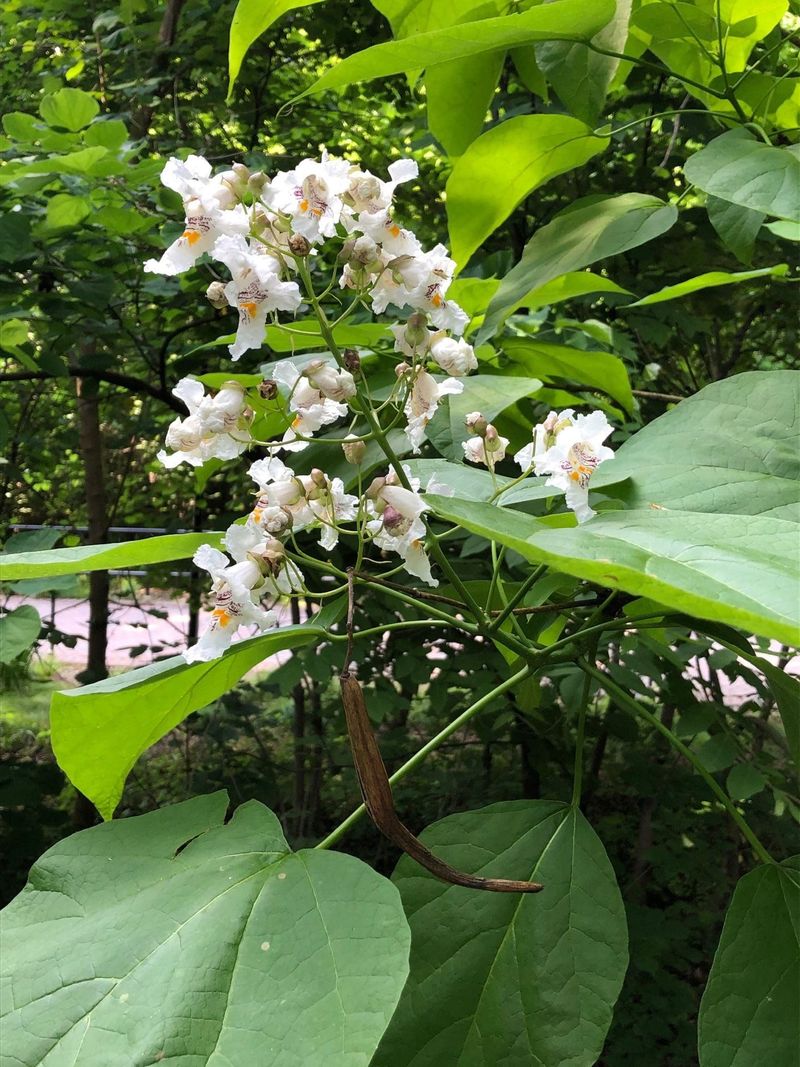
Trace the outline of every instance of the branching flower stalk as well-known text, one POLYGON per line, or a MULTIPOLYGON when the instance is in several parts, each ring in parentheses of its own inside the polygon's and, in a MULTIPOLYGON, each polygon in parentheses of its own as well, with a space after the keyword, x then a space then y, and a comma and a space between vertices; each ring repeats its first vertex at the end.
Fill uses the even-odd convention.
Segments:
MULTIPOLYGON (((428 250, 396 218, 393 202, 397 187, 416 178, 416 164, 406 159, 391 164, 387 180, 326 155, 270 177, 239 166, 216 176, 202 157, 168 161, 161 180, 184 197, 185 230, 159 260, 148 260, 145 270, 170 275, 182 273, 206 253, 229 269, 230 282, 214 281, 207 295, 216 308, 234 307, 239 327, 229 349, 233 360, 262 347, 268 322, 299 344, 316 330, 325 350, 265 363, 258 387, 234 375, 212 394, 195 378, 184 378, 173 390, 188 412, 171 424, 160 459, 166 468, 234 460, 250 451, 254 499, 250 511, 226 530, 222 550, 207 544, 196 551, 195 564, 210 574, 213 605, 209 627, 185 656, 189 662, 211 660, 225 652, 241 625, 262 631, 280 625, 281 602, 323 600, 364 586, 418 612, 418 617, 328 633, 331 641, 345 641, 357 664, 359 643, 396 631, 447 629, 477 641, 491 641, 513 655, 518 669, 446 726, 390 779, 396 782, 488 706, 537 672, 585 656, 590 660, 602 635, 663 624, 663 614, 628 619, 610 614, 614 591, 598 604, 589 599, 528 605, 524 601, 547 568, 538 567, 515 589, 506 586, 501 574, 507 548, 492 541, 488 599, 481 604, 442 543, 459 528, 440 523, 426 494, 453 495, 443 468, 423 485, 403 457, 420 451, 443 396, 460 394, 479 361, 464 335, 470 319, 447 295, 456 267, 442 244, 428 250), (337 341, 337 329, 365 308, 378 317, 393 309, 382 339, 370 350, 345 348, 337 341), (521 620, 541 609, 565 614, 567 634, 541 645, 521 620), (312 441, 327 447, 340 470, 343 457, 350 476, 315 467, 303 473, 296 461, 312 441), (432 590, 443 574, 452 589, 438 594, 387 580, 402 571, 432 590), (279 321, 279 312, 295 315, 305 305, 313 314, 317 327, 294 328, 279 321), (313 265, 319 261, 326 277, 330 258, 335 260, 331 281, 317 292, 313 265), (351 554, 347 572, 329 557, 341 542, 351 554), (306 569, 332 581, 328 589, 308 590, 306 569), (318 531, 321 553, 313 554, 297 534, 318 531), (265 415, 284 425, 276 438, 263 429, 265 415), (337 286, 354 294, 343 306, 334 293, 337 286), (404 425, 404 447, 396 444, 398 424, 404 425)), ((501 508, 505 491, 529 478, 545 477, 580 523, 593 521, 590 493, 593 472, 614 454, 605 442, 613 429, 602 412, 580 413, 551 411, 513 456, 521 475, 502 485, 495 472, 511 444, 479 410, 467 414, 464 461, 488 470, 496 486, 488 504, 501 508)), ((697 766, 760 858, 769 858, 736 808, 708 773, 697 766)), ((665 733, 656 718, 621 692, 584 658, 579 660, 585 673, 665 733)), ((580 800, 583 739, 589 692, 588 680, 580 706, 573 803, 580 800)), ((318 846, 328 848, 361 816, 361 807, 318 846)))

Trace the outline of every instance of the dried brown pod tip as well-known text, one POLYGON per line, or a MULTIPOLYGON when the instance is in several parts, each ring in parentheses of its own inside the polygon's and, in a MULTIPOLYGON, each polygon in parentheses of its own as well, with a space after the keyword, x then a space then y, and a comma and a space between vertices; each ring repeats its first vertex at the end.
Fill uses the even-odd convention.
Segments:
POLYGON ((400 820, 395 811, 391 786, 369 718, 361 684, 348 670, 340 674, 340 690, 354 762, 365 806, 376 827, 389 839, 418 863, 442 881, 474 889, 497 892, 533 893, 543 890, 542 884, 532 882, 480 877, 458 871, 433 854, 400 820))

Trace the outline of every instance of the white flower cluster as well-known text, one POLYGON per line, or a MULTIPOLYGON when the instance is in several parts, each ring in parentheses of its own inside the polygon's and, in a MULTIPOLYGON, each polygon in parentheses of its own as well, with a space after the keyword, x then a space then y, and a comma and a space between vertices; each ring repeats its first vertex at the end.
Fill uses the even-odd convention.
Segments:
MULTIPOLYGON (((173 276, 189 269, 205 253, 228 269, 230 281, 213 281, 206 294, 213 306, 238 310, 238 330, 229 350, 233 359, 262 346, 269 317, 280 311, 295 313, 305 298, 317 309, 308 266, 327 241, 336 240, 340 290, 353 291, 354 301, 379 314, 392 307, 405 317, 389 326, 399 358, 394 384, 379 404, 403 413, 409 450, 418 452, 442 398, 464 392, 463 378, 479 367, 473 347, 462 337, 469 317, 446 296, 456 267, 442 244, 426 251, 414 234, 396 222, 392 204, 397 186, 417 178, 417 165, 409 159, 390 164, 388 180, 324 154, 320 160, 306 158, 293 170, 268 177, 239 164, 218 175, 200 155, 167 162, 162 183, 182 196, 185 216, 183 232, 158 260, 147 260, 145 271, 173 276)), ((265 369, 258 397, 286 421, 273 440, 256 442, 252 435, 259 403, 238 380, 227 381, 211 396, 200 381, 185 377, 173 390, 189 411, 170 425, 159 459, 168 468, 234 458, 256 443, 267 447, 268 455, 249 466, 257 492, 250 514, 229 528, 223 542, 226 553, 204 544, 193 562, 211 575, 213 604, 210 626, 186 656, 189 662, 213 659, 227 647, 241 624, 264 630, 279 623, 272 605, 282 597, 305 594, 305 580, 290 544, 298 530, 319 530, 320 549, 330 553, 344 532, 398 556, 407 572, 431 586, 437 585, 426 550, 425 501, 410 468, 398 466, 372 481, 360 498, 346 492, 343 481, 317 468, 299 475, 277 455, 304 450, 315 433, 348 417, 353 421, 340 442, 348 463, 362 464, 369 439, 380 434, 380 424, 351 433, 372 403, 357 351, 328 353, 281 360, 265 369)), ((602 444, 612 429, 600 411, 584 417, 570 410, 551 414, 534 432, 532 442, 513 457, 526 474, 548 475, 548 484, 562 488, 580 523, 595 515, 587 503, 590 474, 613 453, 602 444)), ((492 470, 504 459, 510 442, 478 411, 465 418, 472 436, 463 444, 465 459, 492 470)), ((425 491, 449 495, 450 487, 430 481, 425 491)))
POLYGON ((567 506, 574 512, 579 523, 585 522, 597 514, 588 504, 590 478, 600 463, 614 458, 613 450, 603 444, 613 429, 602 411, 594 411, 587 415, 576 415, 571 408, 558 413, 551 411, 544 422, 534 428, 532 442, 515 454, 514 459, 524 472, 532 469, 536 475, 549 475, 546 484, 564 490, 567 506))

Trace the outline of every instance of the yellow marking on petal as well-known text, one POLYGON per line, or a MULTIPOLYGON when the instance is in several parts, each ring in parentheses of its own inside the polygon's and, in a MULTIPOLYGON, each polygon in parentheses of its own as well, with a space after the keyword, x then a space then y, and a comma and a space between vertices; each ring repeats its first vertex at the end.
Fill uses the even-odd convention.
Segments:
POLYGON ((395 238, 399 236, 401 232, 401 228, 397 224, 393 224, 390 228, 390 234, 395 238))
POLYGON ((263 512, 261 508, 255 508, 252 513, 253 519, 255 523, 260 523, 263 512))
POLYGON ((301 425, 302 419, 301 415, 299 414, 295 416, 295 417, 291 425, 293 429, 297 429, 301 425))
POLYGON ((578 471, 573 470, 569 474, 570 479, 576 482, 580 480, 580 475, 578 471))
POLYGON ((257 303, 251 301, 249 302, 243 302, 239 304, 240 309, 246 311, 251 318, 256 316, 257 308, 257 303))
POLYGON ((189 243, 190 247, 199 241, 201 236, 200 232, 188 229, 183 232, 182 236, 189 243))
POLYGON ((443 300, 440 294, 437 291, 432 298, 432 304, 438 308, 442 306, 443 300))
POLYGON ((217 608, 212 612, 212 616, 217 619, 220 626, 224 628, 231 622, 231 614, 222 608, 217 608))
POLYGON ((306 198, 300 201, 299 206, 300 211, 304 212, 308 211, 309 207, 309 202, 306 198))

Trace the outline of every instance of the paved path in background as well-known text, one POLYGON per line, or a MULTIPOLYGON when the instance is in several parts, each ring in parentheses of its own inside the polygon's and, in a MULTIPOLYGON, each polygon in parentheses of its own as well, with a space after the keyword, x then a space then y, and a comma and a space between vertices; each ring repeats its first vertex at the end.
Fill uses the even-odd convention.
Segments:
MULTIPOLYGON (((109 667, 118 669, 142 666, 165 656, 178 654, 186 648, 189 619, 187 599, 148 598, 139 605, 113 601, 110 611, 107 662, 109 667), (149 614, 154 609, 158 615, 149 614)), ((63 633, 77 635, 79 639, 73 649, 59 644, 53 650, 53 657, 75 674, 86 662, 89 609, 87 600, 56 598, 54 613, 55 626, 63 633)), ((742 679, 731 682, 720 672, 720 680, 727 705, 737 706, 754 695, 754 690, 742 679)), ((50 621, 53 611, 50 599, 9 597, 7 607, 12 608, 24 602, 36 607, 44 622, 50 621)), ((257 671, 276 667, 291 656, 291 652, 282 652, 270 657, 258 666, 257 671)), ((800 676, 800 657, 795 657, 789 665, 789 672, 800 676)), ((209 613, 200 611, 200 633, 208 623, 209 613)), ((290 623, 288 609, 284 609, 281 625, 290 623)), ((47 655, 48 647, 46 643, 41 646, 41 655, 47 655)), ((688 667, 690 674, 698 675, 688 667)))
MULTIPOLYGON (((187 599, 148 599, 137 605, 117 601, 110 604, 107 663, 111 668, 128 668, 146 665, 165 656, 178 654, 186 648, 189 623, 189 610, 187 599)), ((55 627, 63 633, 78 636, 75 648, 58 643, 51 652, 56 660, 78 671, 86 663, 89 616, 88 600, 56 597, 54 608, 49 598, 31 598, 9 597, 8 607, 12 608, 21 602, 35 606, 45 624, 53 620, 55 627)), ((276 666, 290 656, 288 652, 271 657, 259 666, 260 670, 276 666)), ((201 611, 199 623, 201 633, 210 619, 209 612, 201 611)), ((46 642, 40 646, 41 655, 47 655, 50 650, 46 642)), ((290 620, 287 609, 281 624, 288 624, 290 620)))

